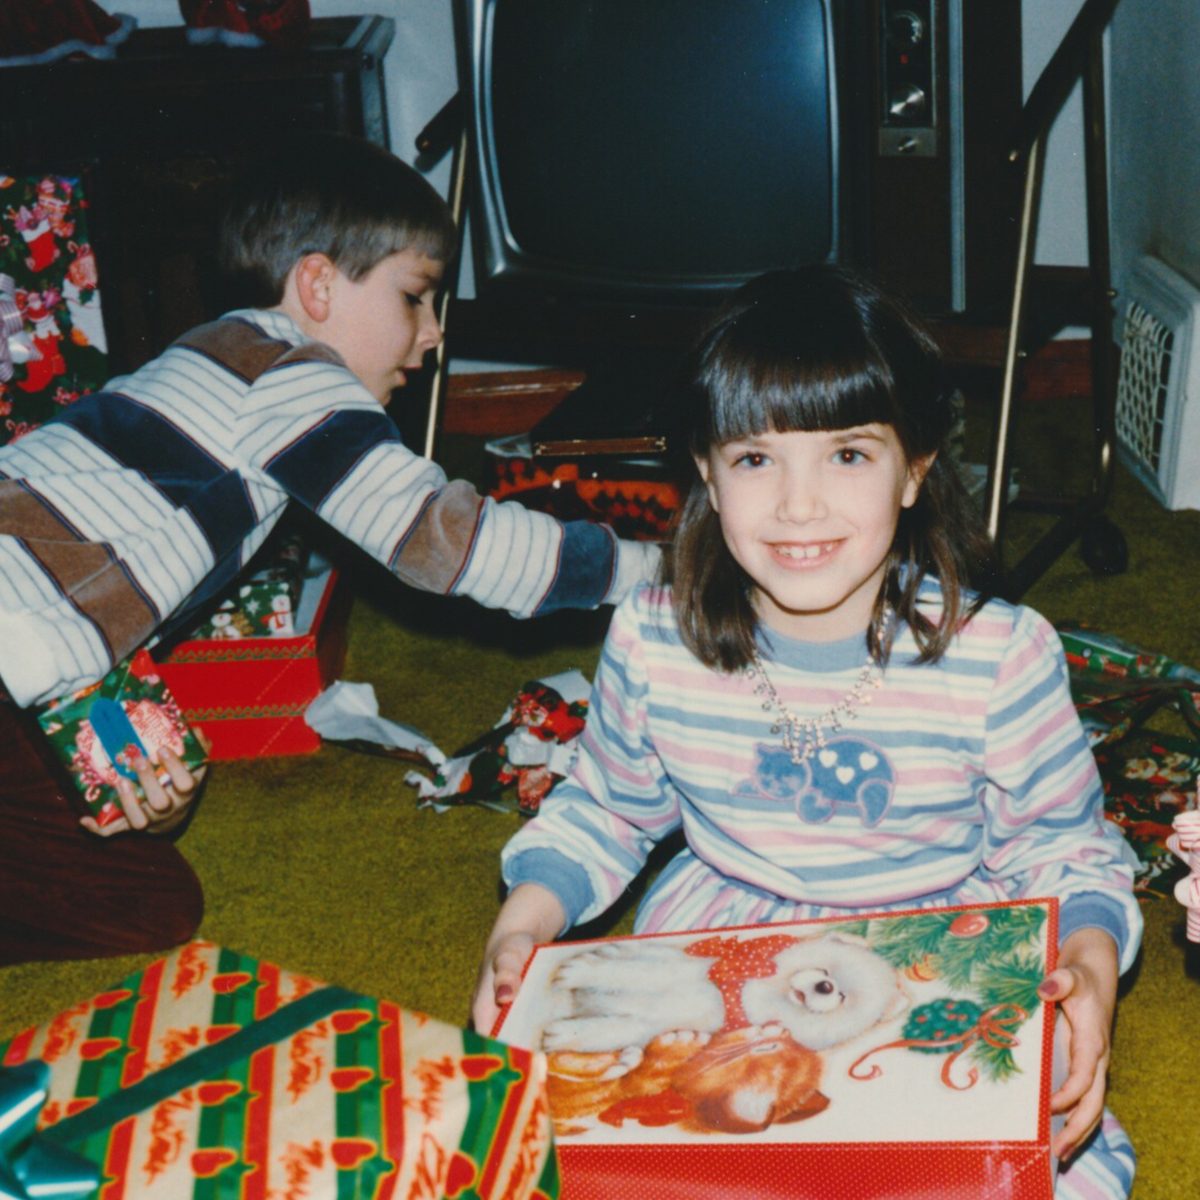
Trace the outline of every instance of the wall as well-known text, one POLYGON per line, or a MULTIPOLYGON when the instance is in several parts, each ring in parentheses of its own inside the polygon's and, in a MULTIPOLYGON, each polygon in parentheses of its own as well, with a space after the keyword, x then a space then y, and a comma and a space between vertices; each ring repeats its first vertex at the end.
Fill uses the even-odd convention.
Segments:
POLYGON ((1114 273, 1118 290, 1136 255, 1152 252, 1200 287, 1200 72, 1196 63, 1200 48, 1200 4, 1195 0, 1122 0, 1113 19, 1112 34, 1110 162, 1114 273))

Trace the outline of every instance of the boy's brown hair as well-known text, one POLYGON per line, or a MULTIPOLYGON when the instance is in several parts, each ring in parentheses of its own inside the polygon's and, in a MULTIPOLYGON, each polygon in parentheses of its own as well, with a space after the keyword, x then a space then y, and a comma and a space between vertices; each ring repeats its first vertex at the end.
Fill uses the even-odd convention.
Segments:
POLYGON ((440 262, 449 261, 457 249, 457 232, 450 210, 439 194, 416 170, 380 146, 359 138, 321 133, 289 138, 247 163, 234 182, 224 211, 218 241, 218 260, 230 298, 240 305, 269 308, 281 302, 290 269, 307 253, 324 253, 349 279, 359 280, 390 254, 410 248, 440 262))

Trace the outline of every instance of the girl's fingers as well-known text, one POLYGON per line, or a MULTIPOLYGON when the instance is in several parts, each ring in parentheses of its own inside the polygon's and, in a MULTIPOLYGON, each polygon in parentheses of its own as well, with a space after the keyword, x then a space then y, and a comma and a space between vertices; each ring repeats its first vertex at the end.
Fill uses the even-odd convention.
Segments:
POLYGON ((1103 1114, 1103 1104, 1106 1087, 1105 1077, 1102 1072, 1094 1081, 1084 1097, 1071 1113, 1066 1123, 1053 1140, 1051 1151, 1061 1159, 1070 1158, 1086 1141, 1101 1122, 1103 1114))

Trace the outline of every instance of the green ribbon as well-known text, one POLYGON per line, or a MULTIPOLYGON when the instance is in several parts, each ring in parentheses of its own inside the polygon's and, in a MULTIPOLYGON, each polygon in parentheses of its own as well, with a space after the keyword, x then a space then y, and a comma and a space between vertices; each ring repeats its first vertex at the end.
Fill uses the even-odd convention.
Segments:
POLYGON ((315 990, 221 1040, 185 1056, 127 1088, 121 1089, 35 1136, 37 1115, 48 1095, 49 1067, 38 1059, 0 1071, 0 1200, 80 1200, 93 1194, 99 1183, 99 1169, 65 1146, 81 1142, 195 1084, 221 1076, 228 1067, 342 1009, 361 1005, 365 997, 342 988, 327 987, 315 990))
POLYGON ((49 1145, 34 1137, 38 1115, 48 1096, 50 1069, 42 1060, 32 1060, 14 1067, 0 1069, 0 1200, 80 1200, 93 1194, 99 1183, 99 1172, 96 1166, 78 1155, 59 1146, 49 1145))

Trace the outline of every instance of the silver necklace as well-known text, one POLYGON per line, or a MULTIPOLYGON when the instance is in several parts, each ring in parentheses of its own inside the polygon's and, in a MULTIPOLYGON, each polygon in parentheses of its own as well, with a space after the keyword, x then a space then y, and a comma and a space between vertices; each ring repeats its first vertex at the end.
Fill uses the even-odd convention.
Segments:
MULTIPOLYGON (((746 674, 754 681, 754 691, 763 697, 762 709, 776 714, 771 729, 772 735, 779 736, 793 763, 799 765, 826 746, 829 736, 838 733, 848 722, 857 718, 859 709, 871 703, 874 694, 882 685, 882 672, 870 653, 854 684, 838 702, 817 716, 801 718, 784 704, 767 672, 759 651, 755 646, 746 674)), ((880 645, 884 642, 891 619, 891 609, 885 609, 880 624, 880 645)))

